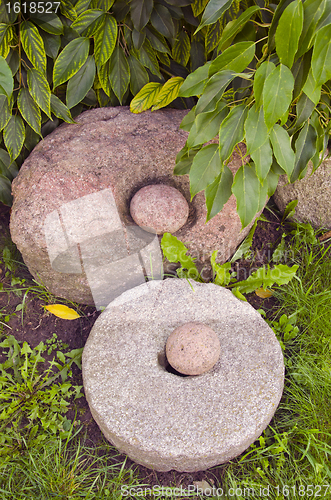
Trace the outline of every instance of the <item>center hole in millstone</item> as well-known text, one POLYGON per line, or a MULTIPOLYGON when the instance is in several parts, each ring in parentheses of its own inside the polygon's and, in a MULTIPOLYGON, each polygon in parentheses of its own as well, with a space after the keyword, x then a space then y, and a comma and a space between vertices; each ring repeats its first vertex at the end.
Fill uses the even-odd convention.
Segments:
POLYGON ((165 351, 163 352, 158 353, 158 362, 161 367, 166 371, 169 373, 171 373, 180 377, 189 377, 189 375, 183 374, 174 369, 170 364, 167 359, 165 351))

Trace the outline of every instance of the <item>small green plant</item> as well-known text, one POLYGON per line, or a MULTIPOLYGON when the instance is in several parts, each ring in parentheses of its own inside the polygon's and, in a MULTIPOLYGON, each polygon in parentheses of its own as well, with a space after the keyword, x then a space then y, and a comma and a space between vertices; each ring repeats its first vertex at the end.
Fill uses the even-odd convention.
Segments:
POLYGON ((0 345, 3 350, 2 354, 7 357, 6 361, 0 365, 0 397, 2 411, 0 415, 0 439, 1 449, 0 454, 12 453, 26 446, 37 446, 49 438, 49 433, 65 436, 72 423, 66 419, 65 415, 68 410, 71 398, 78 398, 82 396, 80 390, 82 386, 73 386, 67 379, 71 374, 71 367, 73 363, 81 368, 81 357, 82 349, 76 349, 66 353, 56 351, 57 360, 53 359, 47 365, 42 354, 49 348, 42 342, 32 350, 26 341, 22 345, 10 334, 0 345))

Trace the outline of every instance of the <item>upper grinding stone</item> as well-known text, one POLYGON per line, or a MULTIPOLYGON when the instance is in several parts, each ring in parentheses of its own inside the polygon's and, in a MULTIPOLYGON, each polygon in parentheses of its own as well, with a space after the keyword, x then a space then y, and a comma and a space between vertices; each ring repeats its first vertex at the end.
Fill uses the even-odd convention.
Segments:
POLYGON ((189 322, 177 327, 170 335, 167 341, 166 348, 166 353, 168 361, 172 367, 182 374, 191 375, 199 375, 208 371, 213 367, 218 360, 220 355, 220 342, 217 334, 210 327, 198 322, 189 322))
POLYGON ((130 206, 130 212, 132 217, 136 224, 145 230, 152 233, 161 234, 168 232, 173 233, 179 230, 186 222, 188 217, 189 211, 188 203, 182 194, 176 189, 167 185, 159 184, 146 186, 141 189, 133 196, 130 206))

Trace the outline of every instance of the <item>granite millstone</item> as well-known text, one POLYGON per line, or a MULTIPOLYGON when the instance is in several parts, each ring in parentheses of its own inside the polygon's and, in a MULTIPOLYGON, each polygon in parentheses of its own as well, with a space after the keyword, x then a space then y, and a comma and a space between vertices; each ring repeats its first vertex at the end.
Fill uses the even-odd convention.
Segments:
POLYGON ((107 439, 122 452, 138 463, 156 470, 198 471, 226 462, 243 452, 265 429, 273 416, 282 395, 284 379, 284 367, 282 350, 272 330, 253 307, 233 296, 230 291, 216 285, 176 279, 169 279, 162 281, 150 281, 124 293, 110 304, 96 321, 83 351, 83 378, 85 393, 93 416, 107 439), (220 358, 211 370, 199 376, 182 377, 167 371, 165 352, 166 340, 174 329, 183 324, 192 321, 205 324, 217 333, 221 346, 220 358))

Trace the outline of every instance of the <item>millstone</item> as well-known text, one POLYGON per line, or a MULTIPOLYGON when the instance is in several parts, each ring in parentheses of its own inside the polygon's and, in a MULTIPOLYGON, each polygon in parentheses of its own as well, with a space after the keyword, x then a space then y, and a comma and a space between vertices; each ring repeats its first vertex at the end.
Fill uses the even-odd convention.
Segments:
POLYGON ((175 470, 188 472, 202 470, 230 460, 241 453, 255 441, 269 423, 281 398, 284 380, 284 367, 282 350, 272 330, 253 307, 235 297, 230 291, 216 285, 176 279, 169 279, 162 281, 151 281, 125 292, 108 306, 97 320, 86 343, 83 354, 83 377, 85 393, 93 416, 108 440, 137 463, 160 471, 175 470), (182 377, 168 371, 165 354, 165 344, 172 330, 187 322, 198 322, 210 327, 218 336, 222 348, 219 359, 211 370, 201 375, 182 377))

